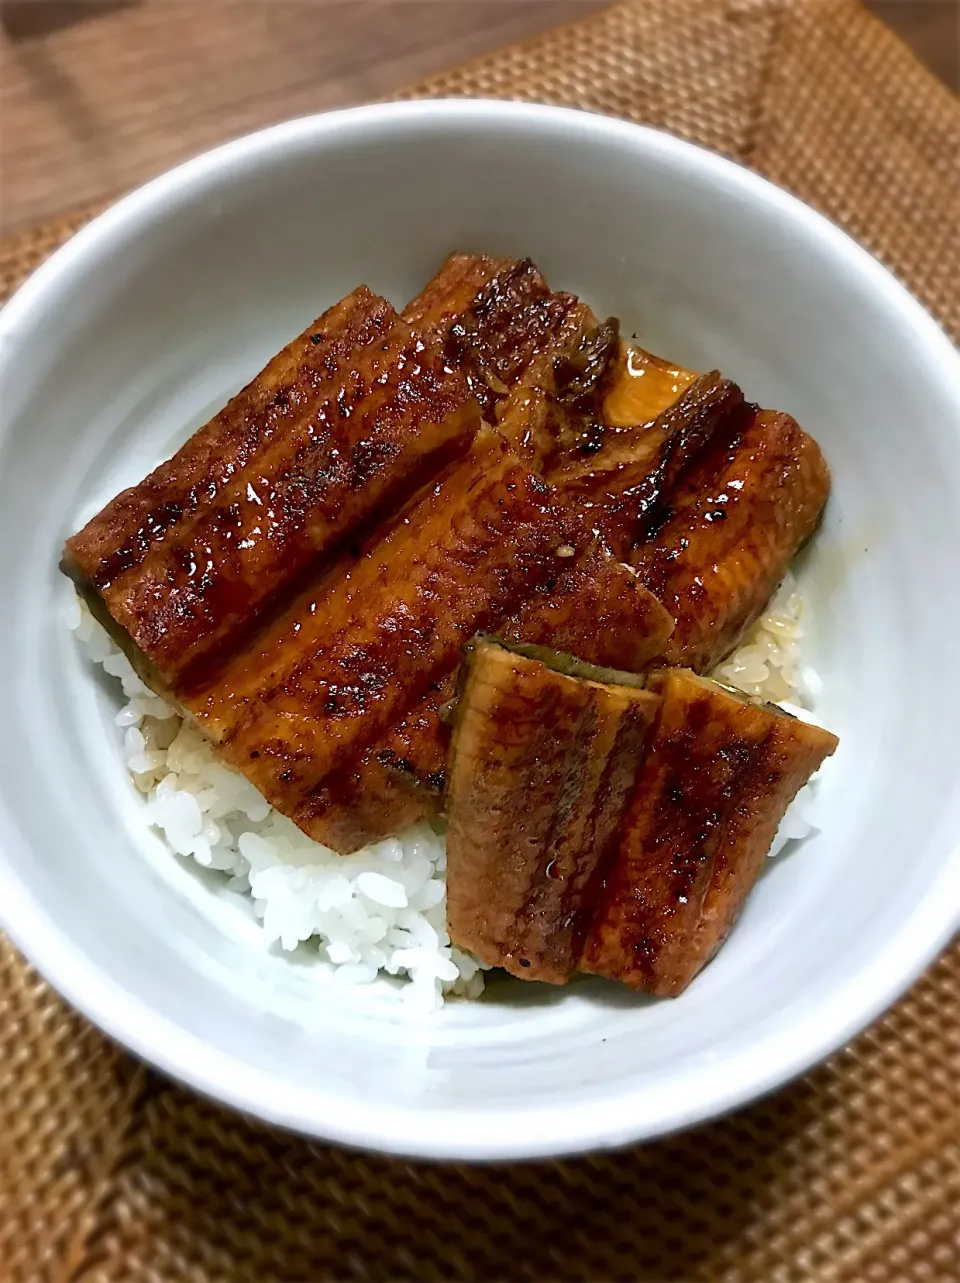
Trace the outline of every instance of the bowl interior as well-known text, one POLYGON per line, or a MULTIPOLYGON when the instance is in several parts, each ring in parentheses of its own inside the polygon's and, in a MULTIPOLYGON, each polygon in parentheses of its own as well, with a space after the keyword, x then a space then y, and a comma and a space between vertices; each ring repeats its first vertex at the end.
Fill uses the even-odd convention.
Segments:
POLYGON ((426 104, 361 110, 283 127, 189 165, 130 198, 50 263, 0 318, 0 577, 8 618, 1 637, 0 909, 12 933, 68 996, 134 1048, 205 1091, 315 1134, 410 1152, 470 1157, 548 1153, 652 1135, 728 1108, 806 1067, 892 999, 944 939, 960 913, 960 865, 957 858, 960 682, 947 656, 957 620, 955 556, 960 545, 960 380, 953 351, 933 324, 870 259, 821 220, 745 172, 663 136, 583 115, 504 105, 426 104), (453 247, 533 257, 554 285, 576 291, 655 351, 735 377, 753 400, 791 412, 821 441, 835 478, 826 521, 801 570, 812 623, 805 655, 825 681, 818 713, 842 741, 822 780, 822 833, 768 867, 728 945, 680 1001, 650 1003, 596 982, 564 990, 503 983, 478 1004, 448 1003, 440 1015, 412 1021, 377 987, 346 993, 305 956, 291 960, 265 948, 245 902, 167 851, 145 825, 140 801, 124 775, 110 684, 94 676, 58 619, 67 588, 56 568, 62 540, 122 486, 138 481, 312 318, 362 280, 402 307, 453 247))

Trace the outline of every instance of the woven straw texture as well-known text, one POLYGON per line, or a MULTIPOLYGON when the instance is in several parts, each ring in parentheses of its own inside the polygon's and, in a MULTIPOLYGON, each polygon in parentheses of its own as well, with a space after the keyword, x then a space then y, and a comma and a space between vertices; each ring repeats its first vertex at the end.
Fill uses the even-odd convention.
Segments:
MULTIPOLYGON (((358 1155, 292 1138, 221 1110, 141 1067, 77 1016, 0 939, 0 1281, 254 1283, 335 1280, 704 1280, 713 1283, 955 1283, 960 1277, 960 944, 954 946, 890 1015, 806 1079, 738 1115, 686 1135, 628 1152, 554 1164, 476 1168, 419 1164, 358 1155)), ((449 73, 411 91, 415 95, 460 94, 524 98, 574 105, 659 125, 755 167, 833 217, 882 258, 958 338, 960 330, 960 107, 887 31, 848 0, 640 0, 449 73)), ((0 246, 0 287, 8 292, 92 212, 88 210, 0 246)))

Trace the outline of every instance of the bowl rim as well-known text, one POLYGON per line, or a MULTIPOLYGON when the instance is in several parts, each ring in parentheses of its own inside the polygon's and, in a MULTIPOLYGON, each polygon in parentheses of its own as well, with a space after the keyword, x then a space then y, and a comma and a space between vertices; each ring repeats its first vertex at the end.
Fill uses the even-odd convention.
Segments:
MULTIPOLYGON (((278 1090, 272 1076, 220 1051, 156 1014, 62 934, 4 856, 7 848, 26 848, 0 790, 0 919, 8 934, 46 980, 78 1010, 133 1053, 206 1096, 271 1123, 316 1138, 405 1156, 472 1161, 542 1158, 620 1146, 661 1136, 719 1116, 771 1091, 820 1062, 878 1016, 922 973, 960 927, 960 840, 937 872, 921 904, 889 938, 882 952, 786 1030, 764 1036, 698 1075, 699 1092, 666 1084, 616 1094, 570 1108, 557 1103, 532 1109, 431 1109, 351 1100, 319 1087, 278 1090)), ((89 256, 105 250, 118 235, 239 166, 249 166, 295 144, 407 128, 441 117, 502 127, 519 124, 610 141, 629 142, 647 153, 664 157, 794 224, 807 241, 843 258, 865 284, 922 341, 960 408, 960 355, 937 323, 886 268, 826 217, 747 168, 706 149, 656 129, 574 109, 497 100, 451 98, 377 104, 305 116, 243 136, 190 159, 131 192, 87 224, 36 270, 0 312, 0 341, 46 310, 48 295, 67 287, 89 256)), ((8 362, 0 349, 0 380, 8 362)))

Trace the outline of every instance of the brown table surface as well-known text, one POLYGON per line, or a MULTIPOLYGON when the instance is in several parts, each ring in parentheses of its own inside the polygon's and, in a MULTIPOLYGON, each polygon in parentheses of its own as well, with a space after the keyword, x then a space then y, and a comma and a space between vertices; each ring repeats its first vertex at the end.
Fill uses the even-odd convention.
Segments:
MULTIPOLYGON (((387 95, 403 85, 476 55, 603 9, 605 0, 0 0, 0 236, 49 219, 78 205, 106 200, 190 155, 238 134, 296 115, 387 95)), ((868 0, 868 7, 887 21, 946 82, 957 89, 960 58, 960 0, 868 0)))

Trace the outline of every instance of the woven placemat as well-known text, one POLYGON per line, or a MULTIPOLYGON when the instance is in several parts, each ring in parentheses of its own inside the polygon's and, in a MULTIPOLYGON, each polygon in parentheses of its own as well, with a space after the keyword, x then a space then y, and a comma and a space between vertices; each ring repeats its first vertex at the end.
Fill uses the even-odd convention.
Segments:
MULTIPOLYGON (((892 1013, 808 1078, 727 1120, 641 1149, 562 1163, 471 1168, 380 1159, 301 1141, 224 1111, 140 1066, 67 1008, 0 939, 0 1280, 255 1282, 340 1280, 632 1280, 779 1283, 810 1279, 851 1283, 955 1283, 960 1277, 960 943, 948 952, 892 1013)), ((956 337, 960 337, 960 107, 888 31, 847 0, 639 0, 438 78, 410 92, 531 98, 580 106, 658 125, 744 160, 838 220, 887 262, 956 337)), ((84 211, 0 247, 0 284, 9 291, 93 211, 84 211)))

